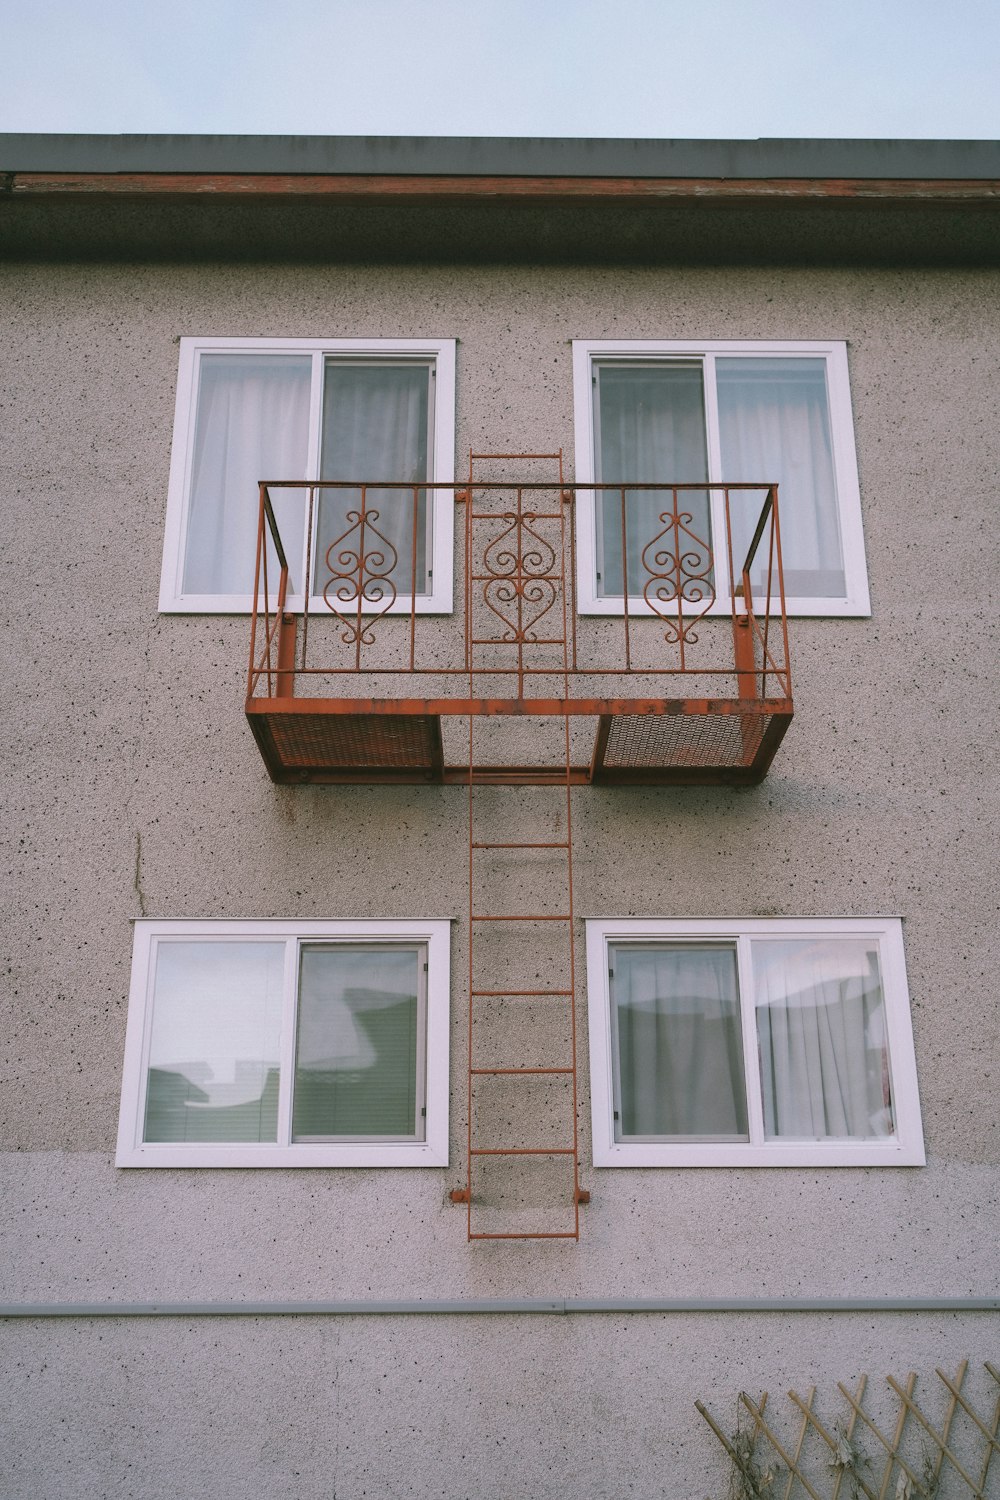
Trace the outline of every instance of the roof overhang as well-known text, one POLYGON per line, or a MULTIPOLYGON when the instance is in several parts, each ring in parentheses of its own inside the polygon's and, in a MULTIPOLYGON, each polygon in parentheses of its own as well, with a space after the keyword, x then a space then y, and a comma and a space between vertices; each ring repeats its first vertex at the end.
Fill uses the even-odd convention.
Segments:
POLYGON ((829 262, 996 263, 999 255, 1000 144, 986 141, 699 141, 400 138, 56 136, 0 136, 0 184, 4 254, 30 257, 453 260, 770 263, 829 262))

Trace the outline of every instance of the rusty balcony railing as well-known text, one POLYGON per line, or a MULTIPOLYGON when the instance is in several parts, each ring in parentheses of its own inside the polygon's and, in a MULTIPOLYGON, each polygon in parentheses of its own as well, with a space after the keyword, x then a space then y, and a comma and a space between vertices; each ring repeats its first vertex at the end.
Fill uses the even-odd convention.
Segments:
POLYGON ((565 715, 572 733, 571 783, 751 783, 762 779, 793 714, 776 485, 769 484, 589 484, 476 478, 463 484, 271 481, 260 484, 259 524, 246 713, 270 774, 278 782, 543 782, 566 779, 565 764, 548 761, 538 750, 538 720, 565 715), (453 497, 461 515, 453 613, 429 612, 430 514, 443 495, 453 497), (578 605, 577 531, 586 526, 586 559, 605 575, 585 612, 578 605), (481 762, 470 768, 461 728, 472 714, 491 729, 481 762), (282 541, 275 510, 296 540, 297 556, 282 541))

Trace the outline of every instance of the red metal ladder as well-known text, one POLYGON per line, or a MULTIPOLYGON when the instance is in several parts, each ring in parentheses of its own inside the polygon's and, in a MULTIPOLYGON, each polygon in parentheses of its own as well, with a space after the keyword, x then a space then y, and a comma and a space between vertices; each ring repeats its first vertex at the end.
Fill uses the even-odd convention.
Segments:
MULTIPOLYGON (((590 1199, 579 1183, 577 1046, 576 1033, 570 715, 532 721, 549 725, 561 741, 549 775, 526 775, 521 782, 491 775, 488 764, 477 762, 477 742, 492 721, 488 710, 468 718, 468 1012, 466 1182, 450 1196, 466 1204, 468 1239, 579 1239, 580 1205, 590 1199), (544 815, 536 799, 529 838, 492 828, 482 797, 505 803, 525 785, 535 786, 531 798, 556 801, 554 837, 544 837, 544 815), (521 855, 523 866, 541 865, 551 906, 554 886, 556 910, 524 910, 530 900, 517 882, 518 903, 505 898, 502 911, 489 910, 489 876, 507 878, 521 855), (520 961, 523 974, 549 972, 549 982, 537 986, 510 978, 510 962, 501 969, 488 933, 509 932, 503 951, 520 961), (564 1057, 532 1057, 528 1039, 559 1031, 551 1007, 562 1008, 564 1057), (553 1138, 525 1142, 533 1123, 553 1138), (505 1037, 524 1050, 515 1058, 502 1052, 505 1037), (529 935, 538 950, 525 966, 529 935), (491 1031, 485 1016, 491 1006, 497 1019, 491 1031), (535 1216, 541 1203, 554 1222, 535 1216), (527 1088, 530 1106, 517 1101, 527 1088), (561 934, 554 945, 541 935, 561 934)), ((544 647, 558 659, 552 671, 564 701, 569 697, 571 598, 567 588, 572 560, 570 496, 563 491, 562 452, 551 454, 470 454, 469 486, 465 496, 465 622, 469 699, 477 699, 499 651, 513 647, 519 699, 530 717, 530 653, 544 647), (509 504, 475 488, 477 464, 530 462, 547 461, 558 467, 550 492, 509 487, 509 504), (538 592, 542 589, 555 624, 539 637, 538 592), (500 633, 480 633, 479 620, 500 615, 500 633), (500 614, 488 595, 500 585, 508 613, 500 614)))

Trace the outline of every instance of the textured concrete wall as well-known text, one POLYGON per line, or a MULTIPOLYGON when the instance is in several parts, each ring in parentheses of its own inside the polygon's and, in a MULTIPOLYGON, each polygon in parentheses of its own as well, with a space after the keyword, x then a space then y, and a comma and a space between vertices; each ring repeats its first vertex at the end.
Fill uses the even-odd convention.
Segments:
MULTIPOLYGON (((835 1370, 853 1392, 860 1372, 873 1372, 865 1405, 891 1434, 896 1410, 883 1376, 924 1368, 929 1348, 950 1377, 982 1331, 972 1320, 934 1316, 873 1328, 870 1318, 800 1317, 788 1331, 777 1318, 532 1318, 528 1318, 294 1320, 69 1323, 55 1327, 13 1324, 2 1340, 6 1373, 0 1439, 9 1457, 0 1466, 5 1500, 149 1500, 287 1496, 299 1500, 428 1500, 653 1500, 702 1500, 727 1494, 727 1469, 719 1444, 692 1404, 701 1398, 727 1434, 735 1428, 739 1384, 756 1400, 769 1391, 768 1415, 791 1450, 800 1418, 784 1397, 789 1385, 805 1398, 816 1383, 819 1417, 832 1428, 847 1412, 829 1374, 835 1370)), ((980 1365, 969 1367, 965 1390, 982 1412, 990 1411, 996 1388, 980 1365)), ((933 1421, 941 1422, 944 1392, 929 1371, 915 1392, 933 1421)), ((831 1480, 818 1456, 813 1475, 826 1495, 831 1480)), ((953 1429, 961 1459, 967 1450, 964 1418, 953 1429)))
MULTIPOLYGON (((0 270, 2 593, 14 640, 3 696, 10 759, 6 785, 1 1189, 7 1226, 0 1300, 530 1296, 991 1295, 997 1283, 998 1163, 995 918, 995 493, 1000 425, 992 382, 1000 319, 997 277, 985 272, 304 268, 86 267, 0 270), (416 1172, 119 1172, 113 1166, 133 917, 464 916, 465 800, 460 788, 276 788, 268 781, 242 714, 246 621, 156 614, 179 335, 191 334, 458 337, 458 449, 573 449, 570 338, 840 338, 848 340, 873 611, 871 620, 796 621, 792 638, 796 720, 759 789, 585 790, 574 797, 579 914, 903 914, 928 1165, 920 1170, 593 1171, 589 1167, 589 1088, 582 1044, 583 1181, 592 1191, 580 1245, 466 1246, 463 1212, 447 1200, 462 1178, 464 1017, 453 1003, 452 1169, 416 1172)), ((702 1497, 710 1450, 688 1408, 695 1395, 729 1401, 737 1390, 991 1356, 984 1322, 846 1318, 818 1325, 771 1317, 753 1322, 708 1320, 485 1324, 54 1325, 9 1328, 16 1431, 33 1436, 8 1486, 11 1495, 167 1494, 178 1463, 187 1493, 322 1493, 333 1454, 339 1494, 651 1494, 663 1462, 675 1464, 667 1494, 702 1497), (228 1490, 223 1462, 244 1419, 259 1435, 228 1490), (666 1391, 655 1434, 636 1422, 650 1381, 666 1391), (115 1430, 114 1457, 100 1458, 98 1434, 115 1430)), ((453 972, 463 972, 465 919, 454 925, 453 972)), ((527 818, 543 793, 512 793, 527 818)))

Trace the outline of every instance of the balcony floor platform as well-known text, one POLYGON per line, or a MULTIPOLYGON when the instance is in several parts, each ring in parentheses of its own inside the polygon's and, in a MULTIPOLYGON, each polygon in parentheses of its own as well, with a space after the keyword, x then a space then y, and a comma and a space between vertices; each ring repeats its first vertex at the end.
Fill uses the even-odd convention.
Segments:
MULTIPOLYGON (((301 698, 282 696, 247 700, 247 717, 272 780, 282 784, 469 784, 469 763, 446 764, 441 721, 477 716, 548 719, 565 716, 592 720, 593 752, 589 763, 569 766, 571 785, 749 785, 762 780, 793 715, 790 699, 519 698, 441 698, 423 699, 301 698)), ((473 765, 471 776, 474 784, 553 784, 567 781, 566 764, 515 764, 499 761, 473 765)))

